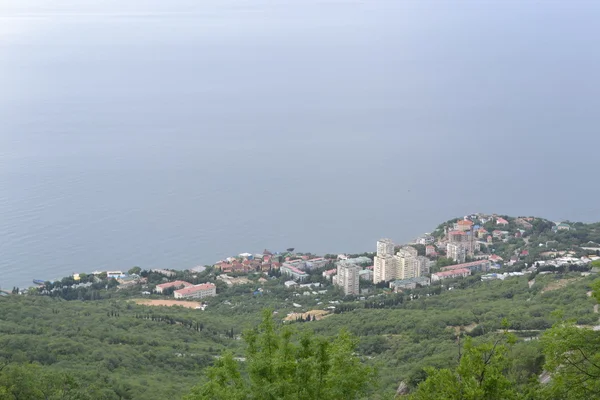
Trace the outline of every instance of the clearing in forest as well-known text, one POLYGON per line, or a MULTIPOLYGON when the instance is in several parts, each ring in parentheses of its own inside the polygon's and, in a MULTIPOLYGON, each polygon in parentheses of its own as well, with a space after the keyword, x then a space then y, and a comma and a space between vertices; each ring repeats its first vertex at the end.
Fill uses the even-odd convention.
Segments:
POLYGON ((308 316, 315 317, 317 321, 325 317, 331 313, 329 311, 321 310, 311 310, 305 313, 292 313, 285 317, 283 321, 294 321, 301 316, 302 316, 303 319, 307 319, 308 316))
POLYGON ((455 334, 459 335, 461 331, 469 333, 470 332, 477 327, 477 323, 472 323, 472 324, 464 326, 447 326, 447 328, 450 328, 454 330, 455 334))
POLYGON ((177 300, 164 300, 142 299, 134 299, 133 301, 137 304, 141 305, 154 306, 180 306, 188 308, 196 308, 201 306, 200 302, 187 301, 177 300))
POLYGON ((561 289, 574 282, 580 279, 576 278, 573 278, 575 279, 560 279, 555 281, 548 284, 542 289, 541 293, 561 289))

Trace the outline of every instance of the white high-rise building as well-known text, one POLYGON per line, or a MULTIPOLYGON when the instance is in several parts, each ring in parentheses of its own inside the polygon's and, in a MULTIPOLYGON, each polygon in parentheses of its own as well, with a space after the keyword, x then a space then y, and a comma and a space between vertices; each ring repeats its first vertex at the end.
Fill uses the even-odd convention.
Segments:
POLYGON ((466 260, 467 249, 465 247, 462 243, 447 243, 446 249, 447 253, 447 257, 459 263, 464 263, 466 260))
POLYGON ((381 239, 377 241, 377 256, 379 257, 392 256, 394 255, 394 251, 395 245, 391 239, 381 239))
POLYGON ((418 256, 416 259, 418 275, 416 276, 423 277, 429 275, 430 273, 431 266, 432 262, 427 257, 423 256, 418 256))
POLYGON ((414 247, 410 246, 403 246, 398 252, 395 257, 396 263, 397 273, 396 271, 397 278, 402 280, 416 277, 420 276, 420 272, 419 267, 417 261, 418 252, 414 247))
POLYGON ((359 266, 342 262, 339 262, 337 266, 336 284, 341 287, 345 295, 359 295, 359 272, 361 268, 359 266))
POLYGON ((384 256, 377 256, 374 258, 373 281, 376 284, 382 282, 389 281, 397 278, 395 258, 389 255, 384 256))

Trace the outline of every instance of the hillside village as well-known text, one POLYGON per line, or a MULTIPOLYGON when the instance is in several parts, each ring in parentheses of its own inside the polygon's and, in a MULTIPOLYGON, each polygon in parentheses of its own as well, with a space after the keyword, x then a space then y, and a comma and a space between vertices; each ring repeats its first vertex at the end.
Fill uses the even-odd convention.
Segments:
MULTIPOLYGON (((381 294, 399 292, 462 279, 476 274, 480 280, 504 279, 527 274, 543 274, 567 271, 593 272, 590 263, 600 259, 600 225, 564 222, 555 222, 533 217, 512 217, 493 214, 472 214, 445 222, 432 231, 417 238, 410 243, 399 245, 388 239, 377 240, 374 251, 360 254, 326 254, 321 256, 297 252, 292 249, 282 252, 244 253, 221 260, 210 266, 202 266, 189 270, 152 269, 147 271, 135 266, 127 272, 113 271, 74 274, 57 282, 45 282, 32 292, 69 299, 94 300, 106 296, 106 290, 114 289, 126 296, 140 295, 147 298, 202 301, 197 308, 206 308, 206 299, 233 291, 237 293, 244 292, 256 296, 275 290, 287 290, 292 297, 305 296, 317 299, 328 295, 333 301, 350 295, 363 301, 381 294)), ((336 309, 336 304, 322 304, 329 311, 336 309)))
MULTIPOLYGON (((381 373, 383 390, 402 396, 414 390, 424 378, 423 367, 453 365, 456 359, 457 337, 478 338, 508 330, 517 337, 520 357, 522 349, 531 349, 527 356, 528 377, 543 376, 538 344, 545 331, 553 326, 553 312, 558 311, 594 333, 600 329, 598 304, 593 304, 591 283, 600 271, 600 223, 586 224, 564 221, 554 222, 540 218, 474 214, 448 221, 408 243, 398 244, 390 239, 374 240, 372 251, 359 254, 311 254, 288 249, 282 252, 244 253, 188 270, 131 268, 126 271, 116 270, 79 273, 20 292, 28 296, 10 296, 15 302, 29 302, 35 311, 39 304, 52 304, 42 314, 51 322, 55 318, 78 318, 86 339, 94 333, 113 352, 102 361, 110 371, 118 366, 121 349, 133 345, 146 348, 149 342, 164 350, 160 363, 146 361, 158 369, 168 365, 178 366, 174 375, 211 365, 224 348, 233 350, 238 357, 244 331, 255 325, 262 311, 269 310, 275 320, 282 324, 310 324, 297 328, 302 332, 313 329, 320 334, 332 335, 349 326, 359 339, 357 353, 363 362, 385 366, 381 373), (166 332, 163 342, 147 335, 160 330, 166 332), (184 340, 175 351, 172 344, 175 337, 194 338, 184 340), (132 338, 128 330, 140 328, 139 338, 132 338), (115 327, 125 323, 128 331, 118 331, 115 327), (107 329, 85 327, 92 322, 107 329), (62 304, 70 310, 64 313, 55 304, 62 304), (45 296, 61 299, 57 303, 45 296)), ((57 322, 57 336, 61 335, 64 324, 57 322)), ((26 346, 35 355, 40 346, 26 346)), ((149 354, 137 348, 130 355, 149 354)), ((85 353, 77 350, 77 358, 85 353)))

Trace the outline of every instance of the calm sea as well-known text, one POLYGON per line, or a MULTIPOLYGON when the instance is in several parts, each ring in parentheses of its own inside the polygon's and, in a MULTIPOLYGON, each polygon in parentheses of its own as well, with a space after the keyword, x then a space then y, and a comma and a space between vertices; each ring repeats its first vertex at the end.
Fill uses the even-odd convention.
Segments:
POLYGON ((447 219, 475 211, 539 215, 554 219, 600 220, 597 155, 600 144, 600 57, 595 40, 600 34, 598 2, 481 2, 300 0, 296 1, 73 1, 5 0, 0 5, 0 287, 28 286, 33 278, 53 279, 75 272, 140 266, 184 269, 243 252, 277 251, 289 247, 318 253, 371 251, 380 236, 406 242, 447 219))

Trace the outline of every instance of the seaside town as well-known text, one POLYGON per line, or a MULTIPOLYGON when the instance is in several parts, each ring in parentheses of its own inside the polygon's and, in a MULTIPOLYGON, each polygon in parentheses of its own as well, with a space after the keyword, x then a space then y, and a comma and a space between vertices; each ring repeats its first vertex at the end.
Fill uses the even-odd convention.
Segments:
MULTIPOLYGON (((152 298, 201 301, 217 295, 225 289, 242 285, 253 285, 252 295, 263 294, 265 283, 275 281, 298 296, 321 296, 329 290, 337 290, 338 296, 355 296, 363 300, 377 293, 394 293, 466 278, 473 275, 483 281, 533 274, 548 274, 560 271, 580 271, 584 274, 599 272, 589 264, 600 259, 600 244, 586 239, 585 224, 549 221, 541 218, 472 214, 443 223, 432 232, 424 234, 410 243, 400 245, 389 239, 377 239, 374 251, 360 254, 327 254, 322 256, 297 252, 292 247, 283 252, 244 253, 221 260, 210 266, 201 266, 185 271, 162 269, 143 270, 139 266, 126 271, 96 271, 91 274, 77 273, 56 282, 33 281, 39 286, 32 289, 38 294, 63 296, 67 298, 95 299, 99 289, 138 290, 140 295, 152 298)), ((207 305, 200 301, 195 308, 204 309, 207 305)), ((27 293, 14 287, 13 292, 27 293)))
MULTIPOLYGON (((562 313, 580 329, 585 328, 595 334, 600 331, 599 304, 595 303, 600 262, 600 223, 584 223, 502 215, 471 214, 447 221, 407 243, 399 243, 389 238, 374 238, 372 248, 363 253, 315 254, 288 248, 283 251, 248 252, 224 258, 208 265, 185 269, 131 267, 127 269, 78 273, 52 281, 35 280, 37 286, 24 290, 15 288, 3 298, 13 311, 4 313, 21 317, 24 304, 28 306, 28 320, 56 325, 57 344, 62 342, 65 326, 76 326, 75 338, 81 337, 82 343, 72 351, 79 360, 92 334, 99 348, 111 349, 105 357, 104 350, 92 352, 111 375, 116 370, 122 351, 136 355, 131 364, 138 363, 138 354, 148 354, 149 360, 168 360, 156 365, 175 365, 174 374, 196 367, 200 370, 220 360, 224 351, 233 351, 235 361, 242 363, 247 359, 243 350, 246 335, 261 319, 275 322, 277 327, 286 331, 311 332, 331 336, 347 330, 358 338, 355 353, 367 365, 390 365, 382 374, 386 390, 400 398, 418 390, 425 368, 438 362, 440 351, 448 362, 456 362, 456 342, 484 339, 490 335, 498 338, 510 331, 520 349, 530 348, 528 355, 535 363, 531 375, 546 383, 550 374, 543 371, 538 344, 553 327, 553 314, 562 313)), ((37 330, 32 339, 45 344, 47 335, 40 335, 37 330)), ((55 346, 56 357, 72 346, 55 346)), ((44 345, 20 347, 33 349, 31 355, 44 345)))

